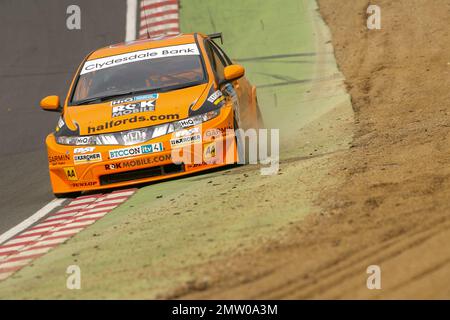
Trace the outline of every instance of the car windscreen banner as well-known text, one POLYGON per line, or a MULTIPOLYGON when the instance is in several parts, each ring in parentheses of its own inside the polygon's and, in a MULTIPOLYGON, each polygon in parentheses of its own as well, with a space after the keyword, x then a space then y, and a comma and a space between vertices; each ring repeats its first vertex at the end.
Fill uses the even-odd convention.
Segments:
POLYGON ((84 64, 80 74, 81 75, 96 71, 129 63, 152 59, 180 56, 189 55, 199 55, 199 51, 196 44, 192 43, 193 44, 188 44, 173 46, 150 49, 132 52, 88 61, 84 64))

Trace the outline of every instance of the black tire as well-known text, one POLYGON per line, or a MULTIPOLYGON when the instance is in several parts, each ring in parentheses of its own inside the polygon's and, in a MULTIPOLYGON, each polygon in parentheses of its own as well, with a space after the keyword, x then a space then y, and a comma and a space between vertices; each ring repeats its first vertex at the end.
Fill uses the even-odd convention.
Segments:
POLYGON ((238 136, 239 132, 239 130, 238 132, 239 127, 235 118, 234 121, 235 139, 237 147, 238 161, 235 163, 238 165, 243 165, 248 164, 248 157, 246 157, 245 150, 245 146, 243 140, 243 139, 238 136), (243 156, 245 160, 242 164, 241 161, 243 158, 243 156))
POLYGON ((74 198, 78 197, 83 193, 81 192, 72 192, 70 193, 54 193, 54 196, 59 199, 62 198, 74 198))

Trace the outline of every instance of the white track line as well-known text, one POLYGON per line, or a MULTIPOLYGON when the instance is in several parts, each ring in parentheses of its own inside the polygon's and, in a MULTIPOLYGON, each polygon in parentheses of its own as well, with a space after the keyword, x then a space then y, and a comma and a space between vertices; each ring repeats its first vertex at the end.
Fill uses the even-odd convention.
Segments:
POLYGON ((54 199, 49 203, 41 209, 34 214, 11 229, 1 235, 0 236, 0 244, 2 244, 16 235, 29 227, 45 216, 50 212, 62 204, 67 199, 54 199))
POLYGON ((126 23, 126 34, 125 41, 132 41, 136 39, 136 35, 137 15, 137 0, 127 0, 127 4, 126 23))

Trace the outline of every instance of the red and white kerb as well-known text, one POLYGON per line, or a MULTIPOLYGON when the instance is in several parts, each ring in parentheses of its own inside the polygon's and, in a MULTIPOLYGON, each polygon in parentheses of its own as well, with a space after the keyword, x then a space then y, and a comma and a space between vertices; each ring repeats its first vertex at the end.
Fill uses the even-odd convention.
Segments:
POLYGON ((172 35, 179 34, 180 30, 179 25, 179 0, 141 0, 140 5, 140 27, 139 36, 141 39, 158 37, 159 36, 172 35))
POLYGON ((73 200, 66 206, 31 228, 17 235, 0 246, 0 280, 6 279, 13 274, 36 259, 67 240, 101 218, 124 202, 132 195, 136 192, 136 188, 127 190, 122 190, 107 194, 90 195, 79 197, 73 200))

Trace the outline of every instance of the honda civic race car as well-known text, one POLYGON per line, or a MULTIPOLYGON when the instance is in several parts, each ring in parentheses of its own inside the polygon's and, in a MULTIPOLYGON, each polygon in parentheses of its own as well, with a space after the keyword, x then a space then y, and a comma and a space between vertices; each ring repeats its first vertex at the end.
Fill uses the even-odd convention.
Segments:
POLYGON ((62 107, 58 96, 49 96, 41 100, 40 107, 47 111, 62 112, 55 131, 46 137, 50 178, 53 190, 57 197, 73 196, 84 191, 121 187, 175 177, 243 161, 243 153, 235 129, 259 128, 262 122, 255 89, 244 76, 245 71, 242 66, 234 64, 213 39, 221 38, 221 34, 209 35, 195 33, 135 41, 103 48, 89 54, 81 64, 72 82, 62 107))

